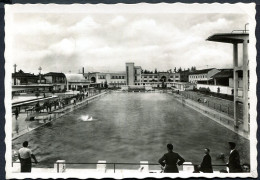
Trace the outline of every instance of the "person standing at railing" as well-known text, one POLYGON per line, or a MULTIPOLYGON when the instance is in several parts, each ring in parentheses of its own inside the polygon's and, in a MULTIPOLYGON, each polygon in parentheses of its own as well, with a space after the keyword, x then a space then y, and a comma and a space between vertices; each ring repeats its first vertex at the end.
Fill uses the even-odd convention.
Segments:
POLYGON ((21 172, 31 172, 31 170, 32 164, 31 159, 32 157, 37 165, 38 162, 36 158, 32 152, 28 147, 28 141, 26 141, 23 143, 23 147, 19 149, 18 153, 18 157, 20 161, 21 167, 21 172))
POLYGON ((202 171, 204 173, 213 173, 212 163, 211 161, 211 157, 209 153, 210 153, 210 149, 206 148, 205 149, 205 154, 201 163, 199 167, 199 171, 202 171))
POLYGON ((177 165, 182 165, 185 161, 178 153, 174 152, 173 151, 173 145, 171 144, 167 144, 167 147, 168 153, 164 154, 159 160, 158 162, 161 164, 164 170, 164 173, 178 173, 179 171, 177 165))
POLYGON ((230 150, 229 160, 227 164, 227 165, 229 168, 229 173, 237 173, 242 172, 242 169, 240 163, 240 157, 239 152, 235 149, 236 145, 234 142, 228 142, 229 144, 230 149, 231 151, 230 150))

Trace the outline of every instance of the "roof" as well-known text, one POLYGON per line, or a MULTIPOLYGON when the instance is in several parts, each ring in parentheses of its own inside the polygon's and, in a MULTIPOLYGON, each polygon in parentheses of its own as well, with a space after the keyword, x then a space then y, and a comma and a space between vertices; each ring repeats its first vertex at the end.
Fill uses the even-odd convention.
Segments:
POLYGON ((221 72, 216 73, 218 74, 213 75, 213 78, 228 78, 233 77, 233 69, 227 69, 223 70, 221 70, 221 72))
POLYGON ((48 73, 43 75, 46 76, 60 76, 65 77, 65 74, 64 73, 54 72, 50 72, 48 73))
POLYGON ((18 72, 14 73, 12 73, 12 77, 30 77, 37 78, 38 76, 30 73, 18 72))
MULTIPOLYGON (((233 69, 222 69, 221 72, 218 73, 211 77, 216 79, 223 78, 233 78, 233 69)), ((243 72, 244 71, 240 70, 238 72, 238 77, 242 77, 243 76, 243 72)))
POLYGON ((67 81, 85 81, 86 80, 84 76, 81 74, 65 74, 67 81))
POLYGON ((248 33, 216 33, 218 34, 214 34, 206 39, 208 40, 206 41, 211 41, 227 43, 243 43, 243 41, 247 39, 248 41, 249 35, 248 33))
POLYGON ((197 74, 203 74, 207 73, 212 70, 216 68, 211 68, 207 69, 197 70, 193 72, 190 72, 190 75, 197 74))

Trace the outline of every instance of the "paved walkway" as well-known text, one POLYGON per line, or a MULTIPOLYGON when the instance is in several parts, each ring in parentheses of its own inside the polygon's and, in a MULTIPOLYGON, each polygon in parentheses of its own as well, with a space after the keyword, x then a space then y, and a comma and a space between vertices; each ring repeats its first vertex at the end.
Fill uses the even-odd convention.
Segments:
POLYGON ((39 113, 35 112, 28 114, 25 112, 20 112, 18 117, 16 121, 15 116, 16 115, 12 115, 12 138, 15 139, 26 133, 31 131, 44 125, 68 113, 69 113, 78 108, 89 103, 90 102, 94 99, 101 96, 107 92, 102 92, 104 93, 97 94, 93 94, 92 96, 77 102, 75 106, 75 104, 70 104, 66 106, 63 108, 59 108, 55 109, 50 112, 43 112, 39 113), (32 116, 33 120, 29 120, 32 116))

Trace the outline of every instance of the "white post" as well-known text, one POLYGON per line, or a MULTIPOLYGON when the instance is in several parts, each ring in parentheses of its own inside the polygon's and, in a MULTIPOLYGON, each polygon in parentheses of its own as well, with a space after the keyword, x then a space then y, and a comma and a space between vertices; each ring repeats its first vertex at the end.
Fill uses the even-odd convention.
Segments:
POLYGON ((192 163, 190 162, 184 162, 183 165, 183 172, 193 172, 194 171, 194 167, 192 163))
POLYGON ((243 127, 244 131, 248 132, 249 129, 248 124, 248 46, 247 39, 245 39, 243 43, 243 100, 244 98, 243 107, 243 127))
POLYGON ((238 75, 235 69, 238 65, 238 46, 237 44, 233 44, 233 82, 234 98, 234 126, 236 127, 238 126, 237 109, 237 103, 236 99, 238 95, 238 75))
POLYGON ((105 173, 106 171, 106 163, 105 165, 106 161, 102 160, 99 160, 98 163, 105 163, 103 164, 97 164, 97 171, 100 172, 105 173))
POLYGON ((140 161, 140 165, 139 172, 144 172, 148 173, 149 172, 149 168, 148 161, 140 161), (147 164, 147 165, 146 166, 146 164, 147 164))
POLYGON ((66 169, 66 161, 64 160, 57 160, 55 164, 54 165, 54 170, 58 173, 65 173, 66 169))

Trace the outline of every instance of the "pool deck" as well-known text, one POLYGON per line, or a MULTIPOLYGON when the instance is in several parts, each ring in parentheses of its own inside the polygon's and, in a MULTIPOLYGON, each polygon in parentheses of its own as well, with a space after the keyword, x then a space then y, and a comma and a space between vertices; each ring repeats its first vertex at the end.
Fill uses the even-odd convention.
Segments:
POLYGON ((76 105, 72 104, 64 107, 65 108, 56 109, 52 111, 49 113, 45 112, 41 113, 34 113, 30 115, 24 112, 19 113, 17 120, 15 120, 15 116, 13 114, 12 117, 12 121, 13 125, 12 130, 12 140, 16 139, 21 136, 27 133, 43 126, 65 115, 66 114, 71 112, 93 101, 93 100, 106 94, 108 92, 104 92, 97 94, 87 98, 81 101, 76 103, 76 105), (27 119, 31 116, 33 116, 37 117, 37 124, 35 119, 35 121, 30 121, 27 119))
MULTIPOLYGON (((177 101, 178 101, 184 105, 186 105, 191 108, 199 112, 205 116, 211 119, 232 131, 241 136, 249 140, 250 140, 250 132, 246 132, 243 130, 234 127, 234 119, 231 117, 225 114, 208 107, 202 103, 196 102, 189 99, 187 99, 180 95, 176 94, 174 94, 175 97, 177 101)), ((170 94, 172 94, 171 92, 170 94)))

